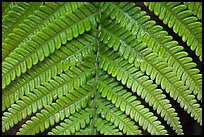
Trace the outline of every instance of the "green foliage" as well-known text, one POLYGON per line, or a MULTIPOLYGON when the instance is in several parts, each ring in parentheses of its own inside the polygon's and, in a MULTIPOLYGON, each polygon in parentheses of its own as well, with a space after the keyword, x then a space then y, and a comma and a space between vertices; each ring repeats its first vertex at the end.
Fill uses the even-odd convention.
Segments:
POLYGON ((201 4, 196 2, 194 5, 195 6, 194 9, 199 8, 197 14, 195 10, 192 11, 191 12, 193 3, 188 3, 188 5, 191 10, 188 10, 186 5, 185 5, 180 2, 166 2, 162 3, 162 2, 157 3, 153 2, 145 2, 145 4, 149 7, 150 11, 154 11, 155 15, 159 16, 160 19, 163 20, 164 24, 168 24, 169 27, 172 28, 175 33, 178 33, 179 36, 182 36, 182 39, 185 43, 187 40, 187 45, 191 47, 192 50, 195 50, 196 55, 199 56, 200 61, 202 61, 202 24, 199 20, 198 22, 198 18, 194 16, 191 16, 196 13, 201 20, 200 15, 201 14, 202 16, 202 6, 201 4))
POLYGON ((202 20, 202 2, 184 2, 184 4, 188 6, 188 10, 189 9, 194 12, 192 13, 198 17, 198 18, 202 20))
POLYGON ((202 61, 202 7, 201 3, 193 2, 146 2, 144 3, 160 20, 181 37, 185 45, 180 45, 175 39, 142 9, 134 3, 126 2, 32 2, 2 2, 2 119, 2 132, 5 133, 23 120, 26 120, 16 134, 21 135, 33 135, 44 132, 49 129, 48 135, 95 135, 99 134, 110 135, 142 135, 144 131, 154 135, 162 135, 169 134, 164 124, 169 125, 176 134, 184 134, 181 121, 176 109, 171 105, 171 100, 175 100, 194 120, 202 126, 202 109, 199 104, 202 103, 202 75, 196 64, 184 49, 185 46, 189 46, 193 53, 202 61), (169 94, 170 99, 164 94, 169 94))

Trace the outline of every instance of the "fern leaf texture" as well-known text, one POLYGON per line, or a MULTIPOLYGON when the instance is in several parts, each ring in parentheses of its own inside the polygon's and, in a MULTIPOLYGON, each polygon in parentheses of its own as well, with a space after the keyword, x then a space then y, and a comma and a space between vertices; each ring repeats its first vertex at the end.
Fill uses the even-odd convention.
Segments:
POLYGON ((15 135, 112 135, 168 135, 175 134, 180 135, 189 134, 185 127, 184 116, 189 116, 196 123, 198 128, 202 128, 202 9, 202 4, 197 2, 85 2, 2 2, 2 135, 12 134, 15 129, 15 135))

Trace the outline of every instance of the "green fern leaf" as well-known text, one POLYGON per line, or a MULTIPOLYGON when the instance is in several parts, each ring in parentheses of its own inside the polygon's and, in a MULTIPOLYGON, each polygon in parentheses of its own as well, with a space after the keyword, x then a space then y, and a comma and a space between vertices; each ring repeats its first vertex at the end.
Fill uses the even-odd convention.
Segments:
MULTIPOLYGON (((137 91, 137 94, 146 99, 145 101, 149 101, 146 94, 156 88, 154 87, 157 87, 153 85, 151 81, 147 81, 148 77, 143 75, 143 73, 137 69, 132 66, 134 65, 129 65, 128 62, 123 61, 123 59, 116 55, 111 51, 104 47, 101 51, 101 62, 100 67, 104 69, 103 70, 107 71, 107 73, 112 75, 112 76, 117 78, 118 81, 121 81, 122 84, 127 86, 129 88, 131 87, 133 92, 137 91), (108 53, 108 56, 104 56, 106 55, 103 53, 108 53), (148 87, 149 83, 151 85, 148 87)), ((201 109, 199 108, 200 106, 194 98, 196 97, 192 95, 191 95, 189 90, 186 90, 186 87, 183 86, 179 87, 180 83, 179 81, 176 86, 177 87, 178 85, 178 89, 175 89, 175 87, 174 87, 174 91, 179 90, 181 91, 181 93, 177 92, 170 92, 170 96, 177 100, 181 107, 188 110, 187 113, 192 113, 191 117, 195 117, 193 118, 198 121, 198 123, 202 124, 201 118, 202 119, 201 113, 202 113, 201 109), (184 103, 187 102, 186 104, 184 103)), ((182 133, 181 128, 178 124, 179 124, 177 117, 176 119, 171 121, 177 121, 176 128, 178 133, 182 133)), ((155 97, 155 100, 158 100, 156 96, 155 96, 158 92, 162 92, 158 90, 155 90, 155 95, 151 96, 155 97)), ((160 93, 161 99, 162 99, 163 94, 162 96, 160 93)), ((152 94, 147 94, 150 96, 152 94)), ((164 103, 160 103, 158 104, 162 104, 164 103)))
POLYGON ((187 134, 183 116, 181 118, 181 109, 196 122, 198 128, 202 128, 202 73, 201 69, 202 57, 202 5, 198 2, 145 2, 141 3, 115 2, 21 2, 2 2, 2 134, 10 134, 17 127, 16 135, 36 135, 40 134, 57 135, 138 135, 144 134, 159 135, 167 135, 172 133, 180 135, 187 134), (181 37, 182 45, 178 45, 181 41, 176 37, 181 37))
POLYGON ((121 111, 125 112, 128 115, 137 122, 138 122, 140 126, 143 126, 143 128, 152 134, 166 134, 167 131, 164 128, 164 126, 160 125, 162 123, 158 121, 156 116, 153 116, 153 113, 149 112, 149 110, 142 105, 134 96, 131 96, 131 93, 126 92, 126 90, 120 88, 122 87, 116 87, 117 83, 113 83, 113 79, 107 79, 108 76, 107 75, 103 75, 102 77, 101 75, 101 81, 99 78, 99 84, 100 84, 98 88, 99 92, 101 92, 102 97, 107 97, 107 99, 112 101, 113 105, 114 103, 116 107, 120 107, 121 111))
POLYGON ((198 19, 192 15, 194 14, 189 10, 185 9, 187 8, 187 6, 183 4, 183 5, 179 3, 181 2, 174 3, 176 2, 160 3, 162 2, 156 3, 151 3, 146 2, 145 4, 149 7, 150 10, 155 12, 156 15, 160 14, 158 16, 166 25, 167 23, 170 28, 174 28, 173 29, 176 34, 177 32, 179 36, 182 36, 182 39, 184 42, 187 41, 187 45, 191 47, 191 50, 195 50, 196 55, 199 56, 200 61, 202 61, 202 27, 201 29, 202 23, 196 20, 198 19), (168 15, 164 15, 167 13, 168 11, 168 15))
POLYGON ((7 13, 10 9, 14 3, 10 2, 2 2, 2 16, 3 18, 6 13, 7 15, 7 13))
POLYGON ((108 135, 122 135, 121 131, 120 133, 119 131, 120 130, 116 129, 114 125, 111 125, 113 124, 109 122, 102 119, 103 118, 98 118, 98 119, 95 124, 95 125, 97 129, 101 134, 108 135))
POLYGON ((177 73, 178 76, 182 78, 182 79, 191 90, 195 92, 194 94, 200 93, 199 94, 199 100, 202 93, 202 89, 201 76, 202 75, 198 74, 199 70, 193 71, 190 70, 195 68, 196 64, 190 62, 193 60, 190 57, 186 58, 187 54, 188 53, 183 52, 181 46, 178 46, 176 41, 172 41, 172 37, 167 35, 167 32, 163 31, 161 26, 155 25, 155 21, 152 21, 148 19, 151 17, 144 15, 146 14, 143 10, 142 12, 140 7, 136 7, 130 3, 113 3, 105 3, 104 6, 104 10, 112 11, 110 13, 110 18, 114 19, 124 27, 128 29, 126 30, 131 30, 132 34, 133 35, 137 36, 137 38, 145 44, 150 48, 152 49, 153 53, 155 53, 160 57, 164 59, 168 64, 168 66, 173 67, 173 71, 177 73), (191 79, 191 82, 187 81, 187 77, 191 79), (133 10, 136 14, 137 15, 132 15, 133 10), (120 15, 118 16, 116 15, 116 11, 120 15), (142 20, 142 22, 139 21, 142 20), (136 34, 134 33, 137 32, 136 34), (181 66, 180 68, 178 67, 181 66))
POLYGON ((94 43, 95 41, 94 37, 89 36, 91 35, 86 34, 81 37, 77 38, 77 39, 72 41, 65 46, 64 46, 59 50, 50 56, 50 58, 46 58, 43 62, 40 62, 38 66, 33 66, 35 67, 31 70, 26 71, 29 74, 25 74, 23 77, 19 78, 17 82, 15 82, 11 83, 9 87, 3 89, 2 100, 2 110, 4 110, 9 107, 15 101, 20 98, 25 94, 26 94, 30 91, 31 91, 42 83, 46 82, 58 74, 62 73, 62 71, 65 71, 76 64, 78 62, 83 60, 81 59, 92 53, 96 50, 95 49, 94 43), (82 43, 84 44, 79 44, 82 43))
POLYGON ((3 17, 2 24, 2 34, 3 32, 2 42, 4 42, 7 37, 12 31, 13 29, 23 22, 24 18, 25 19, 36 10, 42 5, 42 2, 17 2, 14 4, 9 4, 9 10, 7 7, 7 10, 3 17), (11 18, 12 16, 12 20, 11 18))
POLYGON ((200 19, 202 20, 202 2, 184 2, 184 4, 188 6, 188 9, 192 11, 194 15, 195 15, 200 19))
POLYGON ((8 122, 11 128, 12 126, 18 122, 23 119, 26 118, 27 115, 31 115, 31 113, 36 113, 37 109, 41 109, 41 108, 51 104, 52 102, 58 98, 60 98, 68 93, 74 91, 72 90, 77 89, 82 85, 86 84, 86 80, 94 74, 93 69, 93 64, 86 62, 85 61, 84 65, 78 65, 78 67, 83 70, 80 70, 76 67, 72 68, 71 66, 70 71, 65 71, 65 73, 60 74, 60 77, 56 76, 53 80, 50 80, 49 82, 42 84, 45 86, 39 86, 32 92, 28 92, 26 96, 21 97, 22 100, 16 100, 16 104, 13 104, 9 109, 8 107, 8 112, 5 112, 3 118, 2 116, 3 131, 8 130, 8 126, 3 126, 8 124, 8 122), (80 78, 79 75, 77 75, 80 74, 80 78))
POLYGON ((18 54, 21 57, 15 60, 16 61, 12 61, 9 57, 4 60, 6 61, 2 63, 3 71, 2 79, 7 79, 1 84, 3 84, 3 88, 10 83, 11 79, 11 75, 15 75, 19 77, 21 73, 25 73, 26 69, 27 69, 26 64, 27 61, 29 57, 36 60, 36 61, 31 63, 34 65, 39 61, 37 60, 41 61, 51 53, 50 48, 57 49, 59 49, 61 45, 61 37, 58 35, 67 33, 69 37, 67 37, 67 40, 71 40, 73 37, 77 37, 79 34, 78 26, 82 25, 85 27, 82 29, 87 30, 87 31, 91 29, 91 27, 96 27, 96 15, 98 14, 97 9, 93 7, 92 11, 91 11, 87 8, 83 7, 84 12, 85 12, 89 13, 88 17, 83 18, 79 15, 78 14, 79 18, 74 14, 62 16, 59 20, 56 20, 52 23, 48 25, 48 27, 43 28, 42 31, 31 37, 33 38, 26 43, 24 43, 14 50, 13 55, 11 52, 10 57, 11 57, 15 58, 18 54), (30 44, 30 49, 26 50, 22 48, 24 48, 29 46, 30 44), (29 50, 31 50, 32 52, 31 56, 29 51, 29 50), (13 71, 12 70, 16 70, 16 73, 13 71))
POLYGON ((123 130, 123 134, 124 133, 128 135, 140 135, 141 133, 142 132, 138 129, 138 125, 137 127, 134 122, 130 121, 132 120, 130 119, 118 109, 113 106, 115 105, 113 105, 104 99, 100 99, 102 100, 98 100, 97 103, 98 108, 97 109, 98 113, 100 113, 102 117, 102 118, 106 118, 106 120, 110 121, 117 127, 119 127, 119 130, 123 130))
POLYGON ((39 133, 40 131, 42 132, 46 129, 51 125, 54 125, 55 121, 57 123, 61 120, 62 120, 66 117, 68 117, 76 111, 80 110, 82 106, 83 107, 86 107, 88 101, 91 95, 91 92, 87 92, 87 88, 91 88, 87 86, 83 89, 84 88, 80 88, 74 92, 69 93, 65 96, 62 97, 55 102, 57 103, 53 103, 50 105, 45 106, 45 109, 42 109, 41 112, 36 114, 36 116, 32 117, 31 120, 27 121, 26 124, 24 124, 17 134, 32 134, 39 133))
MULTIPOLYGON (((79 129, 81 130, 77 132, 76 131, 74 135, 91 135, 91 130, 92 130, 89 126, 87 129, 87 127, 83 129, 79 129)), ((91 121, 90 124, 92 121, 91 119, 91 121)), ((96 132, 96 131, 95 130, 95 132, 96 132)))
POLYGON ((82 110, 79 112, 75 112, 71 117, 70 115, 69 119, 65 119, 63 123, 60 124, 60 126, 56 126, 52 131, 47 134, 50 135, 61 135, 74 134, 75 132, 80 130, 80 128, 85 128, 86 124, 89 124, 90 123, 91 111, 88 109, 84 109, 86 110, 82 110))

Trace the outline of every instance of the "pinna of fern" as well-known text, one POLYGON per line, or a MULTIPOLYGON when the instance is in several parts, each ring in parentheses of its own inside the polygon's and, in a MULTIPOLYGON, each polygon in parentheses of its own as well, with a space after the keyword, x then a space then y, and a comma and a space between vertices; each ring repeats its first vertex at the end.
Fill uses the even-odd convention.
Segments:
POLYGON ((201 11, 202 4, 198 2, 192 2, 191 4, 187 2, 183 4, 180 2, 176 2, 156 3, 151 3, 146 2, 145 4, 148 6, 151 11, 154 11, 155 15, 159 16, 160 19, 171 28, 173 28, 173 30, 176 34, 177 32, 179 36, 182 36, 182 39, 185 43, 187 40, 187 45, 190 46, 191 50, 195 50, 195 54, 199 57, 200 61, 202 61, 202 23, 197 19, 199 18, 200 20, 202 17, 202 9, 201 11), (192 15, 195 14, 199 17, 198 18, 196 17, 192 15), (197 7, 197 13, 194 9, 193 11, 193 8, 196 9, 197 7), (190 9, 187 9, 187 5, 186 7, 187 4, 190 9), (195 7, 192 7, 193 4, 195 7), (165 14, 168 12, 168 15, 165 14))
MULTIPOLYGON (((145 45, 140 44, 141 46, 136 47, 140 49, 139 55, 136 50, 129 45, 133 45, 133 41, 134 37, 128 36, 128 32, 127 34, 124 29, 119 29, 121 27, 115 27, 116 29, 114 29, 114 28, 115 24, 111 25, 107 23, 110 21, 104 21, 110 29, 112 27, 111 31, 105 30, 101 27, 102 29, 101 34, 98 38, 103 40, 109 47, 113 47, 114 50, 118 50, 118 51, 121 55, 122 53, 124 58, 130 60, 128 61, 134 60, 137 67, 140 63, 141 65, 140 67, 142 71, 146 71, 147 74, 150 75, 152 80, 156 79, 156 83, 161 85, 164 90, 165 88, 167 92, 170 92, 170 96, 174 98, 175 100, 178 98, 180 99, 179 102, 182 108, 183 106, 184 108, 184 102, 188 102, 191 103, 187 106, 185 106, 189 110, 186 112, 192 111, 193 114, 200 124, 202 122, 202 118, 201 113, 194 113, 201 111, 198 109, 200 109, 198 105, 193 105, 194 103, 190 101, 194 98, 194 96, 190 96, 191 92, 190 91, 186 92, 188 88, 185 84, 186 81, 182 80, 184 79, 179 80, 181 76, 177 74, 174 73, 174 68, 168 67, 168 63, 166 63, 160 58, 156 58, 156 54, 151 54, 151 49, 147 49, 141 50, 144 46, 145 45), (117 35, 121 35, 118 38, 117 35), (132 58, 138 58, 136 59, 132 59, 132 58), (112 32, 113 30, 113 34, 111 34, 112 32), (169 71, 172 69, 173 71, 169 71), (125 34, 127 35, 122 35, 125 34), (130 44, 127 43, 129 42, 130 44), (144 56, 141 55, 143 54, 144 56)), ((196 85, 192 86, 194 89, 194 94, 198 94, 197 98, 200 100, 202 97, 202 87, 201 74, 193 75, 196 72, 190 71, 185 73, 189 74, 195 81, 195 83, 192 81, 190 81, 196 85), (196 84, 196 79, 200 82, 196 84), (195 88, 196 86, 197 84, 197 88, 195 88)), ((193 68, 194 65, 187 62, 186 62, 184 67, 187 69, 183 70, 184 71, 188 71, 191 65, 193 68), (187 67, 187 63, 190 66, 187 67)), ((134 39, 135 48, 139 43, 139 40, 137 44, 136 43, 134 39)), ((175 62, 172 66, 172 67, 176 67, 177 63, 175 62)), ((173 47, 171 48, 175 50, 172 52, 179 52, 173 47)), ((176 73, 180 73, 182 69, 178 71, 176 73)), ((176 44, 174 44, 170 46, 174 46, 176 44)), ((180 58, 183 60, 186 58, 180 58)), ((198 68, 196 71, 199 72, 198 68)), ((191 86, 190 89, 192 89, 191 86)), ((181 57, 180 55, 179 58, 181 57)))
POLYGON ((164 135, 170 133, 164 125, 165 122, 177 134, 184 134, 181 119, 176 109, 171 103, 171 99, 175 100, 196 122, 202 126, 202 108, 199 106, 202 101, 202 75, 196 64, 184 49, 184 46, 189 46, 202 63, 202 15, 200 3, 192 2, 177 2, 173 3, 169 2, 144 2, 146 6, 178 35, 187 45, 180 45, 163 27, 159 25, 140 7, 128 2, 34 2, 2 2, 2 114, 2 133, 6 132, 10 130, 21 121, 25 120, 16 134, 21 135, 32 135, 46 132, 49 128, 48 135, 68 135, 72 134, 93 135, 99 134, 110 135, 141 135, 145 131, 153 135, 164 135), (170 99, 165 95, 169 93, 170 99), (193 10, 195 6, 199 10, 193 10))

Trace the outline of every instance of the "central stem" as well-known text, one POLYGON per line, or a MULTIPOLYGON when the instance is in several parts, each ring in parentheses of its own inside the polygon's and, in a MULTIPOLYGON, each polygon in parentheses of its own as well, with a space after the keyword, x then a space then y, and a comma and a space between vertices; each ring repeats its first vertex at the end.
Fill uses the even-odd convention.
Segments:
MULTIPOLYGON (((95 126, 95 121, 97 117, 97 111, 96 113, 97 107, 96 103, 97 99, 97 92, 98 94, 97 89, 98 80, 99 66, 99 61, 100 49, 99 45, 100 47, 100 43, 98 39, 96 39, 96 44, 97 42, 96 47, 97 52, 96 54, 95 67, 96 71, 95 75, 94 90, 93 89, 94 94, 93 107, 92 106, 93 110, 93 117, 91 125, 91 135, 96 135, 97 133, 95 126)), ((96 38, 98 38, 100 33, 101 26, 100 22, 97 29, 96 28, 97 33, 94 34, 96 34, 96 38)), ((96 6, 100 7, 99 8, 99 20, 101 20, 101 13, 100 4, 96 6)))
MULTIPOLYGON (((99 67, 98 68, 99 64, 99 57, 100 53, 99 46, 100 44, 98 40, 97 41, 96 48, 97 50, 95 64, 96 73, 95 74, 94 91, 94 95, 93 106, 93 116, 92 125, 92 129, 91 133, 92 135, 96 134, 95 127, 95 120, 97 116, 96 109, 97 109, 96 106, 97 92, 98 75, 99 67)), ((99 23, 98 30, 99 32, 101 27, 101 26, 99 23)))

